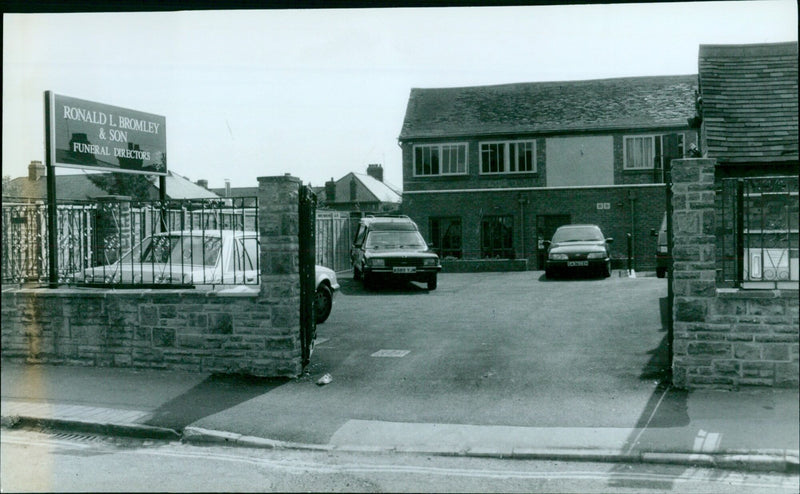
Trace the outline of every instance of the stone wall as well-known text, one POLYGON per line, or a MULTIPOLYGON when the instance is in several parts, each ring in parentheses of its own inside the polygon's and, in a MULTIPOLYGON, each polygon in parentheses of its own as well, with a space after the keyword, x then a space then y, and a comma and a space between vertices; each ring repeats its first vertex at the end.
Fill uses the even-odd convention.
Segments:
POLYGON ((798 342, 800 334, 797 290, 749 290, 718 288, 716 280, 715 191, 714 179, 716 162, 710 159, 673 160, 673 288, 675 297, 673 307, 674 334, 673 343, 673 385, 683 388, 711 387, 728 388, 750 385, 785 387, 798 387, 798 342))
POLYGON ((265 377, 296 376, 302 372, 300 339, 299 296, 298 181, 295 177, 259 177, 259 223, 261 239, 261 286, 250 290, 237 287, 219 291, 177 290, 112 290, 81 288, 36 289, 4 288, 2 294, 2 358, 38 363, 178 369, 202 372, 242 373, 265 377))

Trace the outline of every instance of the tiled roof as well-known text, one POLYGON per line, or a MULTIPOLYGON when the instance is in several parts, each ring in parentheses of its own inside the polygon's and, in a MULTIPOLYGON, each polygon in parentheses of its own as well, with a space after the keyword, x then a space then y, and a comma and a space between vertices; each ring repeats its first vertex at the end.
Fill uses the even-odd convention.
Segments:
POLYGON ((633 128, 651 128, 687 126, 687 120, 695 115, 696 75, 624 78, 582 81, 525 83, 459 88, 411 89, 400 140, 418 138, 470 136, 501 134, 564 132, 633 128))
MULTIPOLYGON (((97 197, 108 196, 109 194, 95 185, 86 174, 62 175, 56 174, 56 195, 58 201, 75 201, 90 200, 97 197)), ((188 178, 170 172, 166 180, 167 196, 172 199, 181 199, 220 198, 217 195, 191 182, 188 178)), ((4 194, 4 199, 20 198, 29 199, 46 199, 47 195, 46 177, 42 176, 39 180, 32 181, 27 177, 22 177, 11 180, 4 194)), ((158 179, 154 178, 150 181, 154 183, 153 192, 150 197, 154 200, 158 198, 158 179)))
POLYGON ((382 181, 376 179, 370 175, 352 172, 352 174, 362 182, 362 183, 367 189, 379 202, 388 203, 400 203, 402 200, 402 196, 382 181))
POLYGON ((216 194, 221 197, 253 197, 258 196, 259 187, 231 187, 229 196, 226 196, 226 188, 214 188, 208 189, 212 192, 216 194))
MULTIPOLYGON (((92 183, 87 175, 77 174, 75 175, 56 175, 56 197, 58 201, 80 201, 110 195, 92 183)), ((22 177, 11 180, 3 197, 7 200, 14 198, 37 199, 45 200, 47 196, 47 178, 43 176, 34 182, 27 177, 22 177)))
MULTIPOLYGON (((219 199, 220 196, 209 190, 193 182, 187 178, 170 171, 166 177, 166 188, 167 196, 172 199, 219 199)), ((152 179, 157 189, 159 182, 158 178, 152 179)))
POLYGON ((708 156, 718 159, 720 163, 755 162, 781 162, 798 161, 798 42, 787 43, 748 45, 701 45, 699 51, 700 92, 702 99, 702 116, 705 133, 708 156))

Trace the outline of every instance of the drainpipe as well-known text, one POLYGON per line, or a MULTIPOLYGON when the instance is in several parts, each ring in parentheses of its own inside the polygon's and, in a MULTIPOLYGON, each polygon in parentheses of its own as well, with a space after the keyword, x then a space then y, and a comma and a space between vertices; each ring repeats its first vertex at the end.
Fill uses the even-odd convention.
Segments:
POLYGON ((520 207, 521 229, 520 227, 521 239, 522 258, 527 259, 525 248, 525 225, 524 206, 528 203, 528 199, 521 193, 520 194, 518 200, 520 207))
POLYGON ((635 258, 636 260, 635 245, 636 232, 635 229, 635 202, 636 198, 633 190, 628 190, 628 196, 630 203, 630 221, 631 243, 631 257, 634 259, 632 271, 629 275, 635 272, 636 267, 635 258))

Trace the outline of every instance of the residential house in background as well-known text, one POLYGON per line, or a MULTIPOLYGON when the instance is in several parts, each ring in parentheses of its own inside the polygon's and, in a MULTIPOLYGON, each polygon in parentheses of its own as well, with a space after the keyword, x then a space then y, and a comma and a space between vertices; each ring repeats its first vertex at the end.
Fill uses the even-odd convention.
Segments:
POLYGON ((382 164, 369 164, 366 174, 351 172, 339 179, 326 182, 324 188, 315 189, 318 197, 318 207, 327 209, 357 213, 390 213, 395 212, 399 209, 402 202, 402 194, 392 186, 384 182, 382 164))
MULTIPOLYGON (((697 75, 686 75, 561 82, 540 82, 457 88, 412 89, 399 139, 403 156, 403 212, 415 220, 444 259, 517 259, 514 269, 542 268, 544 245, 558 226, 569 223, 594 223, 616 241, 612 246, 612 256, 618 260, 627 257, 626 236, 630 234, 637 269, 653 267, 655 247, 649 231, 659 226, 665 210, 664 164, 670 159, 683 157, 697 140, 697 131, 689 125, 695 114, 697 75)), ((473 263, 473 269, 489 269, 486 263, 473 263)))
MULTIPOLYGON (((32 161, 28 167, 28 176, 12 179, 4 184, 3 195, 3 203, 15 201, 29 202, 34 201, 44 201, 47 197, 46 167, 39 161, 32 161)), ((88 174, 56 174, 56 197, 59 202, 66 201, 90 201, 100 197, 109 196, 108 192, 96 186, 89 178, 88 174)), ((219 199, 218 195, 194 183, 187 178, 170 171, 166 177, 166 190, 168 199, 219 199)), ((152 185, 148 199, 154 201, 159 199, 159 180, 154 177, 150 179, 152 185)))

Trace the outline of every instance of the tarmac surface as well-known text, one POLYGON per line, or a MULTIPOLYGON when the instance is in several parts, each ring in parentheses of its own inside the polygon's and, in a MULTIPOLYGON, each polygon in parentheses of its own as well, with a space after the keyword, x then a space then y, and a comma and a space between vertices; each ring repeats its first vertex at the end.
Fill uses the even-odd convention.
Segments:
MULTIPOLYGON (((252 447, 413 453, 457 456, 672 464, 758 471, 798 473, 798 392, 794 390, 696 391, 685 393, 688 418, 682 425, 665 428, 633 425, 629 427, 540 427, 404 422, 334 418, 339 426, 331 436, 328 423, 303 420, 302 410, 285 418, 256 413, 258 399, 275 381, 177 372, 20 364, 2 361, 2 427, 36 426, 161 439, 177 439, 197 443, 209 442, 252 447), (236 431, 269 430, 269 423, 299 421, 306 431, 290 442, 257 433, 251 434, 236 431), (220 428, 200 427, 209 421, 220 428)), ((290 381, 277 385, 289 393, 302 391, 302 382, 290 381)), ((674 390, 666 388, 657 414, 670 414, 670 407, 661 408, 674 390)), ((339 400, 350 400, 349 393, 341 393, 339 400)), ((328 393, 339 393, 332 382, 328 393)))
MULTIPOLYGON (((319 327, 317 346, 306 374, 296 379, 268 379, 170 371, 39 365, 4 360, 0 363, 2 428, 38 425, 102 433, 270 448, 417 453, 456 456, 674 464, 755 471, 798 472, 800 422, 798 390, 758 388, 730 391, 674 389, 657 371, 651 348, 663 341, 657 312, 663 279, 613 279, 574 284, 530 284, 525 273, 501 277, 490 274, 442 277, 436 293, 408 287, 368 293, 346 279, 329 321, 319 327), (645 346, 630 349, 630 362, 602 371, 613 363, 588 359, 593 367, 582 367, 570 340, 560 339, 557 345, 541 341, 562 333, 576 339, 574 329, 558 325, 549 330, 547 315, 531 315, 529 321, 512 310, 505 319, 496 314, 482 322, 478 312, 462 314, 477 327, 492 323, 492 332, 484 341, 428 339, 423 322, 428 305, 439 308, 441 323, 455 312, 444 305, 449 300, 475 296, 469 289, 492 293, 492 283, 502 283, 510 293, 521 292, 538 297, 560 297, 559 290, 613 292, 628 303, 605 309, 612 314, 594 319, 599 332, 613 333, 616 323, 612 312, 620 309, 631 326, 617 328, 645 346), (420 333, 403 329, 400 346, 387 343, 402 328, 390 326, 379 330, 366 315, 377 301, 395 310, 411 299, 421 315, 411 316, 410 327, 421 327, 420 333), (565 346, 564 353, 535 363, 516 348, 503 355, 485 354, 487 347, 507 348, 509 339, 545 355, 565 346), (567 358, 570 369, 581 368, 581 375, 559 379, 539 375, 567 358), (448 379, 436 362, 445 358, 455 373, 448 379), (636 364, 647 372, 626 377, 624 368, 636 364), (332 374, 332 382, 321 386, 316 383, 324 373, 332 374), (633 293, 641 294, 641 313, 636 313, 633 293), (528 377, 520 369, 536 367, 538 372, 528 377), (524 339, 533 327, 539 334, 524 339)), ((588 336, 612 348, 619 345, 612 333, 606 343, 589 331, 588 336)))

